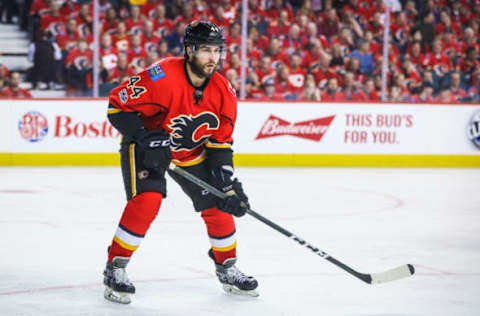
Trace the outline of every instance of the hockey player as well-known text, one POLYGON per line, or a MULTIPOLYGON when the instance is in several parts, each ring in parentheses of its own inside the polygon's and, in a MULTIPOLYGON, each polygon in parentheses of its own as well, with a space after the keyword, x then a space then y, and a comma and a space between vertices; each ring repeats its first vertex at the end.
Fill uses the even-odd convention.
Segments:
POLYGON ((224 52, 225 39, 220 29, 212 22, 194 21, 186 27, 184 37, 185 57, 173 57, 162 60, 141 73, 131 77, 112 91, 109 98, 108 117, 113 126, 119 130, 123 136, 121 147, 121 166, 128 201, 108 252, 108 259, 104 273, 105 299, 126 304, 130 303, 130 294, 135 293, 135 288, 128 278, 125 269, 133 253, 139 246, 156 215, 166 194, 165 172, 171 162, 229 194, 229 198, 222 200, 204 192, 197 186, 169 171, 170 175, 191 199, 196 211, 200 212, 206 225, 211 247, 207 254, 214 261, 217 276, 225 291, 236 294, 256 296, 257 281, 252 276, 247 276, 236 267, 236 236, 233 215, 239 217, 244 215, 249 207, 248 199, 238 179, 233 178, 232 137, 237 111, 236 93, 226 79, 216 72, 224 52))

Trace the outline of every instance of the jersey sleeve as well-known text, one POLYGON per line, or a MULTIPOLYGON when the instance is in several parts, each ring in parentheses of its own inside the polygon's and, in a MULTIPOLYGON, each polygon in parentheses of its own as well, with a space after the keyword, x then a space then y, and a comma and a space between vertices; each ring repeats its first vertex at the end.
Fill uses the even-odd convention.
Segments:
POLYGON ((136 75, 129 77, 126 81, 122 83, 111 92, 109 98, 108 117, 113 126, 124 136, 131 138, 141 129, 145 129, 144 120, 169 110, 161 104, 162 100, 156 95, 154 89, 161 89, 160 84, 153 82, 149 69, 136 75))
POLYGON ((208 163, 211 169, 220 167, 223 165, 228 165, 233 166, 233 151, 232 147, 233 143, 233 139, 232 135, 234 130, 237 113, 237 103, 236 94, 234 89, 226 79, 223 86, 222 84, 221 95, 222 104, 220 111, 220 128, 206 141, 205 146, 207 151, 208 163))
POLYGON ((152 116, 161 111, 163 106, 155 100, 152 82, 147 72, 145 71, 130 77, 129 78, 111 91, 109 98, 109 102, 113 109, 109 109, 109 115, 113 112, 137 112, 146 117, 152 116))

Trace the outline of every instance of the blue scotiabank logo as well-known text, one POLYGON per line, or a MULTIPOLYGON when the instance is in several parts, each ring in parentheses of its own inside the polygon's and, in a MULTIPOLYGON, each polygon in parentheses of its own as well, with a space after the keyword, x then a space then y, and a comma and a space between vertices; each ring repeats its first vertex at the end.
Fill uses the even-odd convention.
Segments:
POLYGON ((480 149, 480 111, 478 111, 478 112, 474 114, 469 124, 467 129, 467 133, 468 137, 477 148, 480 149))
POLYGON ((48 132, 48 122, 45 116, 39 112, 35 111, 31 111, 26 113, 19 119, 18 126, 19 131, 22 138, 30 142, 38 142, 42 140, 46 136, 48 132))

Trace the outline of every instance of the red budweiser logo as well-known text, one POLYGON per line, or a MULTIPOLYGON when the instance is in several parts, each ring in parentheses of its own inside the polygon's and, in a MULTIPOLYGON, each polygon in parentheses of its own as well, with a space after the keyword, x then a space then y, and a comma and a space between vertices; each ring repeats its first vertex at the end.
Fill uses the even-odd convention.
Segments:
POLYGON ((293 124, 287 121, 273 115, 270 116, 262 127, 256 138, 257 139, 287 135, 308 139, 319 142, 328 129, 328 128, 335 117, 335 115, 327 117, 294 123, 293 124))

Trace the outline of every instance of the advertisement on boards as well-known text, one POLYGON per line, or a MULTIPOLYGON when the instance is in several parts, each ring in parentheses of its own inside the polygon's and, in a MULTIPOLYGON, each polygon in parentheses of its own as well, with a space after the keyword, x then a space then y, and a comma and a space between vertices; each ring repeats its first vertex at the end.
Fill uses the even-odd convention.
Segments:
POLYGON ((277 153, 282 154, 295 153, 320 154, 479 154, 478 149, 472 145, 472 138, 479 142, 478 123, 480 115, 472 118, 480 106, 438 106, 399 104, 378 104, 314 103, 270 103, 266 104, 245 102, 240 105, 235 136, 235 148, 238 153, 277 153), (466 132, 470 125, 470 135, 466 132))
POLYGON ((66 102, 50 101, 25 101, 16 103, 11 112, 12 139, 10 144, 15 152, 28 152, 32 153, 41 152, 51 153, 60 152, 105 153, 118 151, 121 134, 107 121, 105 102, 93 101, 70 101, 66 102))

